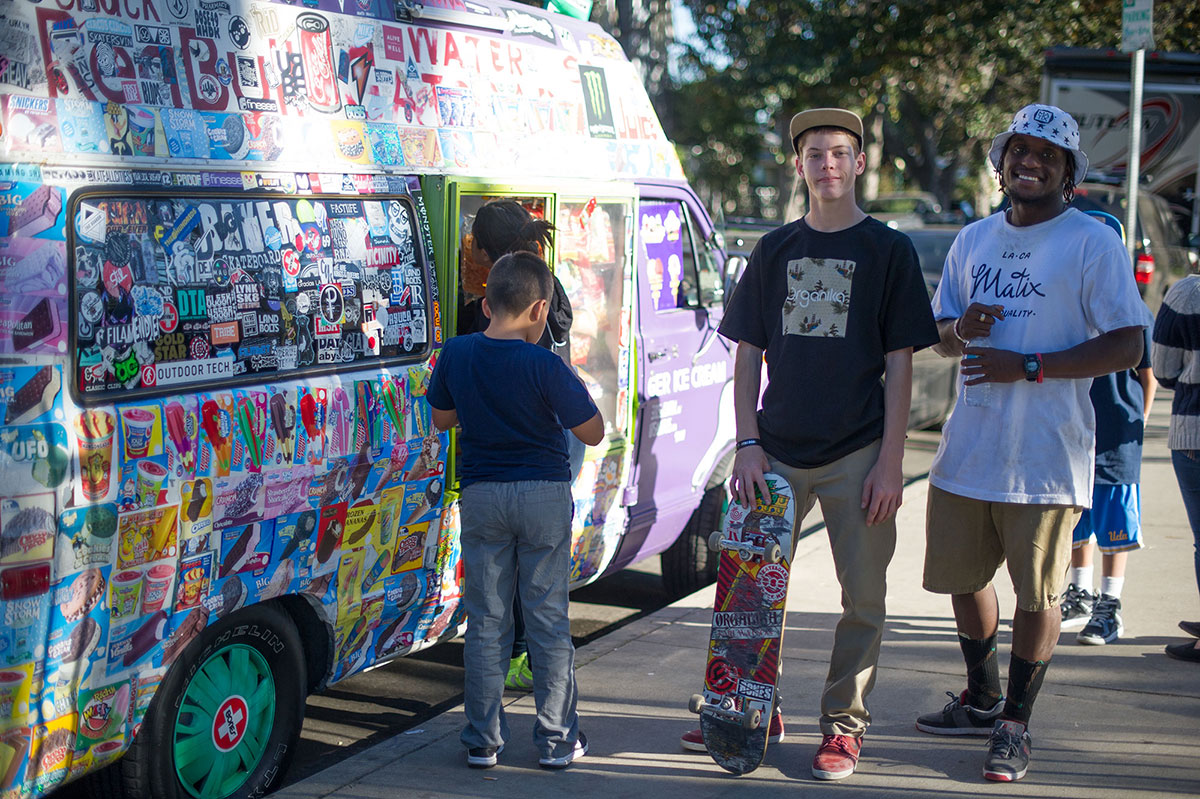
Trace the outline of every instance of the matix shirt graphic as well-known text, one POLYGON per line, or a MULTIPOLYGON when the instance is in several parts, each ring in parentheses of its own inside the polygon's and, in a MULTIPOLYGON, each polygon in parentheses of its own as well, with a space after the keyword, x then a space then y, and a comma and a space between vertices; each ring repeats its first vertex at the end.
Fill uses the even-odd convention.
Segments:
POLYGON ((844 338, 850 304, 851 286, 856 262, 848 260, 801 258, 787 263, 788 292, 783 307, 782 316, 783 334, 794 335, 844 338))

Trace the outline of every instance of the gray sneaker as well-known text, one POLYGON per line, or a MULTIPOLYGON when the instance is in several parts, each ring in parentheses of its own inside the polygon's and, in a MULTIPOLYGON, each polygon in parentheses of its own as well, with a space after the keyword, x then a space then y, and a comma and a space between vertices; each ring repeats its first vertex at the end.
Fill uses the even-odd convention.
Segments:
POLYGON ((1077 643, 1087 645, 1103 645, 1117 641, 1124 632, 1123 622, 1120 614, 1121 606, 1120 599, 1102 593, 1095 603, 1090 620, 1077 636, 1077 643))
POLYGON ((556 757, 552 755, 544 756, 539 759, 539 766, 548 769, 561 769, 565 768, 575 761, 585 756, 588 750, 588 743, 586 735, 580 732, 572 749, 563 755, 556 757))
POLYGON ((941 711, 920 716, 916 722, 917 729, 927 733, 943 735, 964 735, 987 736, 992 733, 993 726, 1003 709, 1004 702, 1001 698, 992 708, 984 710, 973 707, 966 703, 966 690, 957 696, 951 692, 945 692, 952 699, 941 711))
POLYGON ((1031 738, 1024 724, 1015 721, 997 720, 989 738, 989 752, 983 765, 983 775, 987 780, 1010 782, 1019 780, 1025 776, 1029 764, 1031 748, 1031 738))
POLYGON ((1083 588, 1078 587, 1072 582, 1063 594, 1060 603, 1062 616, 1061 629, 1066 630, 1078 629, 1086 625, 1091 617, 1097 595, 1083 588))

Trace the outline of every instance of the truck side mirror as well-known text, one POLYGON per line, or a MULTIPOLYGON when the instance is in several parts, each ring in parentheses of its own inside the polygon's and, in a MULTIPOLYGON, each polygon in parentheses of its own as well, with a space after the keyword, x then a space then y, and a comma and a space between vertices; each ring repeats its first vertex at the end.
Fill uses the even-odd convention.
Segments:
POLYGON ((725 288, 723 298, 723 305, 727 308, 735 288, 747 264, 747 260, 744 256, 728 256, 725 264, 724 279, 725 288))

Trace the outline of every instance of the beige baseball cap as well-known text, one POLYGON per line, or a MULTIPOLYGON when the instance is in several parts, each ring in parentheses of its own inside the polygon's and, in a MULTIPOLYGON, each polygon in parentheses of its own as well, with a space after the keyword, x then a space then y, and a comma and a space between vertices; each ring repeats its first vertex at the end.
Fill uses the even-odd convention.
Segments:
POLYGON ((790 125, 790 137, 795 150, 797 138, 807 130, 820 127, 836 127, 844 129, 857 136, 860 147, 862 143, 864 130, 861 118, 853 112, 845 109, 835 108, 818 108, 804 111, 796 114, 792 119, 790 125))

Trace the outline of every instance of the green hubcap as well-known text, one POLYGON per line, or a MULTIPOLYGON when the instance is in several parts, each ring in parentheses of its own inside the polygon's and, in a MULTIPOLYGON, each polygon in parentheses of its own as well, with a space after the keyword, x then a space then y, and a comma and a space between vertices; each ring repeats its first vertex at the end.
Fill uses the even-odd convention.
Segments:
POLYGON ((173 744, 176 773, 182 786, 196 799, 217 799, 235 792, 258 765, 265 751, 275 716, 275 684, 267 661, 256 649, 236 643, 217 651, 202 664, 187 686, 175 723, 173 744))

